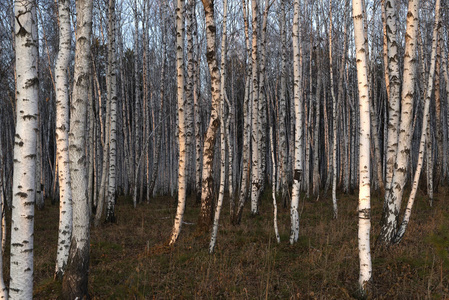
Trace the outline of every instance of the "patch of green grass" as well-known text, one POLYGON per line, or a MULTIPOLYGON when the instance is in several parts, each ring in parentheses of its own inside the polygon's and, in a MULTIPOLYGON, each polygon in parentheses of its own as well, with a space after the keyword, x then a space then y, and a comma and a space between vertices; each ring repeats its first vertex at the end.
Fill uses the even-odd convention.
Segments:
POLYGON ((443 262, 443 267, 448 270, 449 266, 449 226, 446 224, 441 224, 437 232, 433 233, 426 238, 426 242, 434 248, 437 255, 443 262))

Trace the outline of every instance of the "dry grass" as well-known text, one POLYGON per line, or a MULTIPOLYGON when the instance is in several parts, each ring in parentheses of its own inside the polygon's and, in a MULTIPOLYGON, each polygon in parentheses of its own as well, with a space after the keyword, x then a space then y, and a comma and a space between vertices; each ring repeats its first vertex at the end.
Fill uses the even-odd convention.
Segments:
MULTIPOLYGON (((332 220, 331 199, 322 197, 319 202, 305 201, 300 223, 300 240, 295 246, 288 245, 289 229, 289 210, 279 209, 279 227, 281 234, 281 244, 276 244, 272 224, 272 207, 270 198, 263 198, 260 216, 251 217, 246 209, 241 226, 232 226, 229 221, 228 205, 225 205, 215 254, 209 255, 207 251, 209 235, 199 236, 195 233, 195 225, 184 224, 179 243, 173 249, 166 246, 170 233, 176 207, 174 198, 154 198, 150 205, 142 204, 135 211, 129 198, 119 198, 117 208, 118 224, 105 224, 91 232, 90 295, 95 299, 324 299, 350 299, 356 297, 358 272, 357 229, 357 196, 339 195, 339 220, 332 220)), ((427 204, 424 196, 419 195, 409 228, 401 244, 390 249, 373 249, 373 299, 449 299, 449 210, 445 196, 447 191, 442 191, 431 209, 427 204)), ((58 208, 49 204, 44 211, 36 212, 35 255, 35 299, 54 299, 58 297, 61 285, 52 279, 56 249, 58 208)), ((381 200, 373 195, 373 237, 377 237, 382 206, 381 200)), ((195 223, 199 209, 193 199, 189 199, 184 222, 195 223)))

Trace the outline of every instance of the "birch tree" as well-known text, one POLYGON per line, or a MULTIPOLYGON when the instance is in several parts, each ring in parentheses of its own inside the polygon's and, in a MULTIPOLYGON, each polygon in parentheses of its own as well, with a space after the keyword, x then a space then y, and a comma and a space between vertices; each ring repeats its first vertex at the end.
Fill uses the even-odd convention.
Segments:
POLYGON ((279 112, 279 140, 280 164, 281 189, 282 199, 284 207, 286 206, 286 202, 288 197, 288 182, 287 178, 288 168, 287 138, 286 121, 286 98, 287 56, 286 34, 285 1, 280 1, 280 8, 281 12, 280 23, 281 44, 282 49, 281 52, 281 72, 280 85, 279 112))
POLYGON ((74 83, 70 109, 71 113, 69 139, 70 170, 72 186, 73 220, 73 227, 71 245, 69 255, 67 268, 63 279, 62 290, 62 299, 71 299, 88 297, 88 286, 89 252, 90 243, 89 220, 90 219, 87 195, 87 181, 85 147, 86 119, 88 93, 89 89, 90 59, 90 45, 92 30, 92 0, 78 0, 76 3, 76 37, 74 83))
MULTIPOLYGON (((427 127, 429 125, 430 115, 430 103, 434 84, 436 64, 436 57, 438 41, 438 34, 440 23, 440 0, 437 0, 435 4, 435 16, 433 34, 432 42, 431 61, 428 75, 426 95, 423 114, 423 122, 420 140, 418 162, 413 181, 412 188, 404 215, 403 220, 394 237, 392 237, 389 241, 393 243, 398 243, 401 241, 409 222, 413 205, 415 199, 422 168, 425 151, 425 146, 427 139, 429 139, 427 127)), ((412 16, 409 12, 408 16, 417 18, 417 14, 412 16)), ((400 206, 401 199, 395 199, 400 206)), ((419 7, 419 1, 415 0, 413 1, 417 1, 416 6, 419 7)))
POLYGON ((273 130, 271 126, 270 129, 270 143, 271 149, 270 147, 271 152, 272 164, 272 188, 273 208, 273 221, 275 234, 277 242, 278 243, 280 243, 280 237, 278 227, 277 216, 277 212, 276 191, 275 185, 276 181, 275 179, 276 173, 276 164, 274 148, 273 135, 273 130))
POLYGON ((252 44, 251 53, 252 75, 251 80, 252 84, 251 93, 252 107, 251 114, 252 112, 251 122, 252 126, 251 135, 252 148, 251 161, 252 161, 251 168, 251 214, 256 215, 258 212, 258 205, 261 189, 260 175, 261 169, 260 136, 259 138, 259 126, 261 126, 259 118, 259 95, 258 50, 258 17, 259 11, 258 4, 258 0, 251 0, 252 20, 252 44))
POLYGON ((32 0, 14 1, 14 9, 15 23, 14 30, 16 58, 15 63, 16 79, 16 128, 14 138, 14 168, 13 175, 12 196, 10 271, 10 292, 9 297, 13 299, 33 299, 33 270, 34 226, 35 182, 35 170, 38 111, 38 91, 39 87, 38 72, 38 44, 37 35, 36 2, 32 0))
MULTIPOLYGON (((240 223, 244 205, 245 204, 248 192, 249 175, 250 169, 249 167, 250 159, 251 119, 250 103, 251 75, 251 64, 248 63, 246 69, 245 88, 243 106, 243 133, 242 166, 242 172, 241 183, 238 206, 233 219, 233 223, 236 224, 240 223)), ((242 0, 242 8, 244 24, 246 58, 250 56, 250 45, 247 12, 246 5, 246 1, 242 0)))
POLYGON ((108 189, 106 216, 106 222, 115 222, 115 214, 114 210, 116 191, 116 177, 117 155, 117 99, 116 68, 115 25, 116 21, 115 16, 115 0, 109 0, 108 19, 108 75, 109 79, 108 86, 108 102, 110 103, 109 138, 109 156, 108 189))
POLYGON ((368 67, 366 54, 364 32, 364 9, 363 0, 353 0, 354 39, 355 39, 359 100, 360 128, 359 126, 360 138, 359 167, 360 176, 359 183, 358 221, 358 241, 360 269, 359 278, 359 288, 362 295, 366 294, 368 290, 368 285, 371 280, 372 272, 372 268, 370 248, 371 211, 370 204, 370 116, 368 78, 368 67))
POLYGON ((171 239, 169 244, 173 245, 176 241, 180 233, 185 208, 187 183, 186 178, 187 167, 186 163, 187 155, 186 126, 185 122, 186 118, 185 108, 184 81, 184 67, 183 48, 184 50, 183 26, 184 16, 183 18, 184 0, 177 0, 176 17, 176 43, 177 47, 176 56, 177 80, 177 94, 178 116, 178 140, 179 150, 178 173, 178 202, 175 220, 172 232, 171 239))
POLYGON ((403 82, 401 102, 401 120, 399 130, 398 148, 391 189, 387 191, 385 204, 383 214, 382 229, 378 240, 386 244, 390 244, 397 230, 397 221, 407 178, 413 133, 412 127, 413 115, 413 103, 416 93, 415 88, 417 73, 417 39, 419 27, 418 20, 419 0, 409 0, 407 16, 407 28, 404 61, 403 82))
POLYGON ((291 212, 291 228, 290 243, 292 244, 298 241, 299 235, 299 215, 298 210, 300 194, 300 190, 303 173, 302 158, 301 156, 303 148, 302 139, 303 138, 302 133, 302 109, 303 101, 301 96, 300 85, 302 81, 301 70, 302 65, 301 58, 301 40, 300 15, 300 5, 299 0, 294 0, 294 11, 292 35, 293 43, 293 64, 294 80, 293 93, 294 101, 295 123, 295 139, 294 174, 292 191, 291 212))
POLYGON ((223 27, 221 51, 221 86, 220 90, 221 94, 220 120, 221 124, 220 129, 220 179, 219 194, 217 204, 215 211, 211 239, 209 247, 209 253, 213 253, 217 237, 219 220, 223 201, 225 188, 226 166, 226 139, 229 139, 229 136, 226 136, 225 127, 226 122, 225 119, 225 105, 226 91, 225 89, 226 75, 227 35, 227 0, 223 0, 223 27))
POLYGON ((65 270, 69 253, 72 229, 72 198, 70 176, 69 141, 68 135, 69 125, 69 111, 68 76, 67 71, 70 61, 71 41, 70 8, 69 1, 65 0, 58 1, 59 23, 59 51, 55 69, 56 99, 56 143, 57 153, 60 196, 59 230, 58 239, 58 248, 56 262, 55 278, 61 280, 65 270))
POLYGON ((207 230, 211 224, 212 220, 213 200, 213 188, 214 182, 212 172, 214 153, 214 149, 216 137, 216 133, 220 125, 218 114, 220 102, 220 76, 216 55, 215 41, 216 39, 216 27, 214 15, 214 0, 202 0, 205 14, 206 24, 206 33, 207 45, 206 56, 209 68, 211 83, 212 104, 210 118, 204 141, 203 152, 202 188, 201 197, 201 207, 198 225, 200 230, 207 230))
POLYGON ((388 57, 389 88, 388 101, 388 133, 386 159, 386 188, 387 192, 391 187, 398 144, 398 128, 400 112, 400 101, 399 97, 400 87, 399 66, 399 62, 396 32, 397 13, 395 0, 386 0, 385 4, 386 20, 387 57, 388 57))

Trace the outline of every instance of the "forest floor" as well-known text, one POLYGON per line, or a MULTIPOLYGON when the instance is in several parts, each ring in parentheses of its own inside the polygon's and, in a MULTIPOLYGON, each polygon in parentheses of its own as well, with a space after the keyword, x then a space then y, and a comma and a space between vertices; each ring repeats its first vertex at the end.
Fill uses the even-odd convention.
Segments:
MULTIPOLYGON (((225 200, 215 253, 208 254, 209 234, 199 235, 195 232, 199 206, 192 197, 188 199, 182 232, 177 244, 171 248, 166 246, 170 235, 176 209, 176 200, 168 197, 151 198, 151 204, 141 204, 134 210, 130 197, 120 197, 116 206, 117 224, 104 224, 92 230, 91 239, 89 289, 92 299, 328 299, 351 299, 356 297, 359 267, 357 241, 357 193, 353 195, 339 194, 339 218, 333 221, 330 196, 321 196, 319 200, 303 200, 299 242, 291 247, 289 243, 289 210, 280 207, 278 221, 282 243, 277 244, 274 234, 271 195, 267 192, 261 201, 260 215, 252 217, 246 206, 241 226, 232 226, 229 219, 229 202, 225 200)), ((430 207, 426 196, 419 191, 410 223, 403 240, 399 245, 385 249, 372 249, 373 267, 372 299, 449 299, 449 199, 447 189, 440 188, 440 193, 435 195, 434 206, 430 207)), ((57 299, 62 285, 53 279, 58 227, 58 206, 48 203, 43 211, 36 211, 35 228, 35 278, 34 295, 36 299, 57 299)), ((372 246, 379 232, 382 201, 378 196, 372 195, 372 246)), ((7 258, 5 263, 6 275, 9 267, 7 258)))

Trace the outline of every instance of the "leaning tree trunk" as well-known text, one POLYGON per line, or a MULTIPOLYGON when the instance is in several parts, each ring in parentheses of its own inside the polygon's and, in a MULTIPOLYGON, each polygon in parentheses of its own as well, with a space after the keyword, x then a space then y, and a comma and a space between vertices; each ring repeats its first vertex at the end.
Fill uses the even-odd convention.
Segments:
POLYGON ((360 119, 360 137, 359 170, 360 173, 359 186, 358 223, 358 240, 360 268, 359 281, 359 288, 362 295, 365 295, 368 289, 368 284, 371 280, 372 273, 372 269, 370 247, 371 212, 370 203, 370 114, 369 99, 368 76, 368 67, 366 55, 364 33, 364 11, 363 0, 353 0, 354 36, 355 40, 357 67, 357 76, 359 97, 360 119))
POLYGON ((72 230, 72 198, 70 177, 69 140, 68 136, 69 124, 69 113, 68 76, 67 71, 70 60, 71 38, 70 15, 70 10, 69 1, 59 1, 58 6, 60 30, 59 31, 59 51, 55 69, 56 99, 56 145, 58 165, 60 197, 59 231, 58 238, 58 246, 56 262, 55 278, 61 280, 65 270, 69 253, 72 230))
MULTIPOLYGON (((411 213, 415 198, 421 173, 424 156, 426 140, 429 138, 427 128, 430 117, 430 104, 434 82, 436 58, 438 39, 438 34, 440 23, 440 0, 437 0, 435 6, 435 20, 433 32, 431 59, 430 67, 428 75, 428 84, 426 92, 426 98, 424 106, 422 131, 421 134, 417 168, 415 172, 412 188, 407 205, 403 220, 398 230, 395 235, 391 240, 392 243, 399 243, 401 240, 405 232, 410 219, 411 213)), ((412 16, 417 19, 418 14, 412 16)), ((415 6, 419 7, 418 2, 415 6)), ((412 17, 409 12, 408 16, 412 17)))
POLYGON ((407 15, 407 37, 405 49, 402 93, 401 108, 401 121, 399 130, 398 149, 392 184, 392 187, 386 195, 386 200, 381 231, 378 241, 386 244, 390 244, 396 232, 397 226, 397 220, 407 178, 413 132, 412 127, 413 113, 413 105, 415 94, 415 88, 417 72, 416 55, 417 49, 418 19, 419 0, 410 0, 407 15))
POLYGON ((71 299, 88 297, 89 248, 90 244, 89 222, 90 218, 87 195, 87 180, 85 146, 86 120, 88 92, 89 91, 90 58, 90 49, 92 29, 92 7, 93 5, 91 0, 78 0, 76 3, 76 38, 75 59, 74 86, 70 108, 71 112, 69 139, 70 168, 72 184, 73 220, 73 230, 67 268, 63 279, 61 299, 71 299))
POLYGON ((10 298, 15 299, 33 299, 33 274, 34 222, 35 187, 35 171, 38 112, 38 97, 39 83, 37 70, 38 58, 37 26, 35 0, 28 1, 15 1, 15 28, 14 26, 16 58, 15 62, 17 79, 16 92, 16 127, 14 139, 14 165, 12 192, 11 239, 10 284, 10 298))

